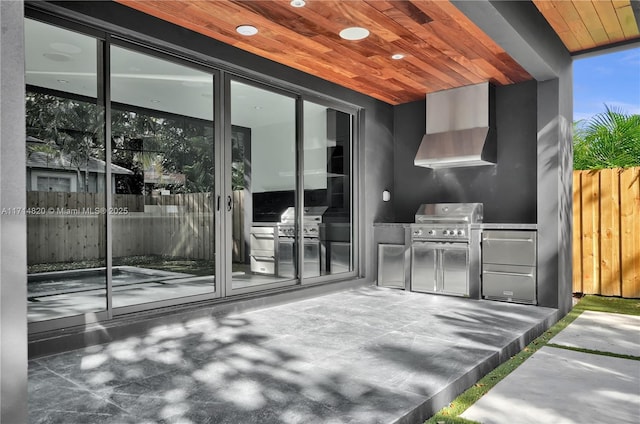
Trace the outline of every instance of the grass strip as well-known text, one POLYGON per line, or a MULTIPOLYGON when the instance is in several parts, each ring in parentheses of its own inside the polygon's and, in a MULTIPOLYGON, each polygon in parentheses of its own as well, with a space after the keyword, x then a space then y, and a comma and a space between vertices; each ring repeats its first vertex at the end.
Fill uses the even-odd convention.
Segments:
POLYGON ((548 347, 558 348, 568 350, 585 353, 606 356, 633 360, 640 361, 640 356, 636 356, 604 351, 594 350, 589 349, 570 346, 563 345, 552 343, 548 343, 547 346, 548 347))
POLYGON ((569 325, 583 312, 587 310, 636 315, 640 315, 640 299, 632 299, 612 298, 599 296, 584 296, 579 302, 569 313, 518 353, 486 375, 475 384, 456 398, 451 403, 425 422, 425 424, 479 424, 476 422, 458 416, 482 397, 486 393, 542 347, 549 345, 549 340, 569 325))
POLYGON ((573 308, 575 309, 614 313, 633 315, 640 315, 640 299, 627 299, 616 297, 608 297, 592 295, 588 295, 581 298, 580 302, 573 308))

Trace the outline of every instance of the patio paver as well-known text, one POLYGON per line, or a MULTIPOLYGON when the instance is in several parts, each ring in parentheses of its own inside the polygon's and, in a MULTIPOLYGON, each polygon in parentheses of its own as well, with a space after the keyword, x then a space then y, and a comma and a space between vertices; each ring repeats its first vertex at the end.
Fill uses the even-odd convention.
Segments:
POLYGON ((506 423, 531 424, 549 423, 558 424, 608 423, 625 424, 636 424, 640 415, 640 362, 633 360, 579 352, 559 348, 543 347, 493 388, 477 402, 464 412, 461 417, 485 424, 502 424, 506 423))
POLYGON ((451 400, 459 393, 547 328, 555 319, 557 311, 549 308, 408 292, 374 287, 363 287, 254 311, 195 320, 186 324, 164 326, 143 335, 71 352, 31 360, 29 366, 29 415, 31 423, 227 423, 232 424, 261 423, 420 423, 451 400))
POLYGON ((559 345, 634 356, 640 356, 640 316, 598 312, 594 311, 585 311, 565 329, 554 337, 550 342, 559 345))

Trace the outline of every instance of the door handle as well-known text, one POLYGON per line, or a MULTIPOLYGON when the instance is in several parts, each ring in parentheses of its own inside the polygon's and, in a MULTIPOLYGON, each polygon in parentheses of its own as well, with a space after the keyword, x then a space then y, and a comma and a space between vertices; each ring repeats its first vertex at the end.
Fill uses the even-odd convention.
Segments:
POLYGON ((216 204, 216 211, 220 211, 221 200, 221 196, 218 195, 217 197, 216 204))
POLYGON ((228 212, 232 210, 232 198, 229 194, 229 196, 227 196, 227 210, 228 212))

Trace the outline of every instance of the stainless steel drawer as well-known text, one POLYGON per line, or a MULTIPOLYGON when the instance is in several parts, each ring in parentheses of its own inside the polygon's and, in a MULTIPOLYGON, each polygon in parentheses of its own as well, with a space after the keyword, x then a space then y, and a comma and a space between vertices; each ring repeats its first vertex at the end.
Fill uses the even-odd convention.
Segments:
POLYGON ((261 257, 275 257, 275 253, 274 249, 253 249, 250 254, 250 256, 261 257))
POLYGON ((264 274, 268 274, 272 275, 275 274, 275 270, 276 262, 275 257, 271 256, 254 256, 252 255, 250 259, 251 263, 250 266, 252 272, 257 273, 264 274))
POLYGON ((489 263, 534 266, 536 265, 536 231, 517 231, 495 230, 493 231, 484 231, 482 238, 482 260, 483 264, 489 263))
POLYGON ((501 300, 524 303, 536 304, 537 300, 536 293, 536 268, 532 266, 523 266, 492 264, 484 264, 482 274, 482 295, 484 298, 501 300))
POLYGON ((252 227, 251 232, 250 247, 252 252, 255 250, 269 250, 273 252, 275 249, 275 236, 273 227, 252 227))

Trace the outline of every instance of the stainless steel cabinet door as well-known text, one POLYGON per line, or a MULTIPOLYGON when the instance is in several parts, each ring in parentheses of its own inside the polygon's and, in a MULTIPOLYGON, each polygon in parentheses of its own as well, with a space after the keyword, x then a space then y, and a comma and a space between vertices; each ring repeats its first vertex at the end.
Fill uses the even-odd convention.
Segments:
POLYGON ((280 238, 278 243, 277 268, 278 276, 283 277, 295 278, 295 253, 294 251, 295 243, 293 238, 280 238))
POLYGON ((432 243, 414 242, 412 246, 411 279, 411 283, 412 291, 425 292, 433 292, 437 291, 438 269, 437 263, 438 257, 438 244, 432 243))
POLYGON ((343 273, 351 271, 351 244, 348 242, 331 242, 329 245, 329 253, 328 255, 329 263, 327 267, 331 274, 343 273))
POLYGON ((458 247, 454 245, 450 245, 441 250, 443 274, 442 286, 439 291, 449 294, 461 295, 468 296, 469 292, 468 285, 468 248, 466 245, 458 247))
POLYGON ((315 277, 320 276, 321 261, 320 252, 320 242, 317 240, 305 240, 304 245, 304 277, 315 277))
POLYGON ((377 284, 384 287, 405 288, 405 245, 387 244, 378 244, 378 275, 377 284))

